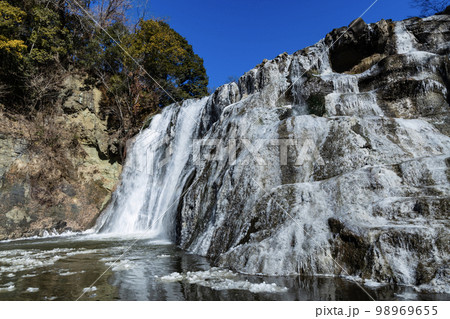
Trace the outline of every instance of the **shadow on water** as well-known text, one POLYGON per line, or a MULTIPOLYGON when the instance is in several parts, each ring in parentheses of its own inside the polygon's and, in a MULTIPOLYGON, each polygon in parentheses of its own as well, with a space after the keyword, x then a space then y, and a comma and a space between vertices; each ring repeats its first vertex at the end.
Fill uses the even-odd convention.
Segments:
MULTIPOLYGON (((18 241, 0 243, 0 300, 77 300, 85 290, 81 300, 310 300, 369 300, 368 296, 353 282, 340 278, 318 277, 281 277, 251 276, 227 272, 233 279, 208 276, 211 266, 207 259, 187 253, 172 245, 148 240, 139 240, 117 263, 113 264, 133 241, 129 240, 105 239, 82 236, 74 237, 18 241), (202 280, 162 280, 169 275, 182 276, 193 272, 201 272, 202 280), (242 285, 247 286, 260 283, 265 287, 278 287, 284 291, 273 292, 262 290, 243 289, 242 285), (88 290, 93 283, 104 272, 106 273, 88 290), (240 289, 232 285, 237 282, 241 284, 240 289), (228 284, 226 289, 223 285, 224 281, 228 284)), ((364 287, 376 300, 448 300, 450 296, 443 294, 419 294, 411 288, 388 285, 376 288, 364 287)))

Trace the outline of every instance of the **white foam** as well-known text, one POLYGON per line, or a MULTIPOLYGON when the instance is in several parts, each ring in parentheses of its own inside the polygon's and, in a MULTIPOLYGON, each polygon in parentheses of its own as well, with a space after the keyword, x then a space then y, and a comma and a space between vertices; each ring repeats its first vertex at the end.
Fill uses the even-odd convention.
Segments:
POLYGON ((412 52, 416 51, 415 46, 417 42, 415 39, 414 35, 413 35, 407 30, 405 25, 403 21, 401 21, 396 23, 395 28, 397 51, 399 54, 403 54, 412 52))
POLYGON ((181 273, 175 272, 169 275, 161 277, 160 280, 164 282, 174 282, 185 281, 191 284, 197 284, 201 286, 210 288, 214 290, 247 290, 254 293, 278 293, 287 291, 287 288, 278 286, 274 283, 252 283, 247 280, 244 281, 240 280, 236 280, 237 274, 231 271, 217 268, 213 268, 206 271, 191 272, 181 273))
POLYGON ((46 267, 54 265, 57 261, 65 257, 65 254, 73 250, 71 249, 54 249, 49 251, 31 250, 14 250, 2 252, 0 254, 2 265, 0 268, 0 273, 15 273, 19 272, 32 270, 38 268, 46 267))
POLYGON ((429 293, 427 292, 441 293, 450 294, 450 286, 448 283, 449 281, 447 277, 437 277, 439 278, 435 278, 428 283, 429 284, 424 284, 417 287, 414 287, 415 290, 419 292, 424 292, 429 293))
POLYGON ((3 286, 0 286, 0 293, 3 292, 11 292, 15 290, 16 289, 14 284, 13 283, 9 283, 3 286))
POLYGON ((109 258, 111 259, 105 258, 107 260, 112 260, 110 261, 105 262, 106 267, 107 266, 112 268, 110 269, 113 271, 124 271, 129 270, 135 268, 135 263, 129 260, 121 260, 116 262, 117 258, 109 258))
POLYGON ((39 288, 36 288, 31 287, 27 288, 26 292, 29 293, 35 293, 39 291, 39 288))
POLYGON ((248 281, 236 281, 228 279, 218 282, 207 282, 209 281, 199 283, 200 285, 205 286, 211 288, 215 290, 247 290, 253 293, 275 293, 286 292, 287 288, 278 286, 274 283, 270 284, 264 282, 258 284, 252 283, 248 281))
POLYGON ((97 291, 97 287, 95 286, 91 287, 88 287, 83 289, 83 293, 93 292, 97 291))
POLYGON ((47 297, 47 295, 44 299, 49 301, 53 301, 57 299, 58 298, 54 296, 52 297, 47 297))
POLYGON ((372 280, 364 280, 364 285, 371 288, 377 288, 387 285, 387 283, 382 283, 372 280))
POLYGON ((415 293, 408 292, 404 292, 400 294, 396 294, 394 295, 404 300, 413 300, 417 299, 417 294, 415 293))
POLYGON ((113 256, 111 257, 105 257, 100 259, 100 261, 107 263, 112 262, 118 261, 119 257, 115 257, 113 256))
POLYGON ((77 272, 63 271, 62 273, 61 270, 58 274, 60 275, 58 276, 64 276, 62 277, 67 276, 71 276, 77 274, 77 272))
POLYGON ((62 232, 64 233, 59 233, 54 230, 50 231, 51 232, 45 231, 43 232, 42 236, 36 236, 24 237, 12 239, 0 240, 0 243, 7 243, 21 241, 36 240, 53 238, 66 237, 70 237, 75 236, 81 234, 78 232, 68 231, 62 232))
POLYGON ((174 243, 168 240, 160 239, 153 239, 149 241, 148 244, 155 245, 159 245, 163 246, 167 245, 171 245, 174 243))
POLYGON ((176 282, 181 281, 186 277, 181 274, 176 272, 175 272, 168 275, 164 276, 159 279, 164 282, 176 282))
POLYGON ((81 249, 76 251, 67 253, 66 257, 67 256, 83 255, 88 254, 96 254, 106 252, 106 250, 98 249, 81 249))

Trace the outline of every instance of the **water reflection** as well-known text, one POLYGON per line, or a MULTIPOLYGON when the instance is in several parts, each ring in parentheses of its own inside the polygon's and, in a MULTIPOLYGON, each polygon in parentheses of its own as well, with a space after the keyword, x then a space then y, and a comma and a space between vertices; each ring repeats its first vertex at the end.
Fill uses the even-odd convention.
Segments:
MULTIPOLYGON (((113 264, 133 241, 132 239, 125 240, 81 236, 72 238, 57 238, 44 240, 18 241, 0 244, 0 300, 76 300, 102 273, 107 272, 95 283, 95 287, 83 295, 82 300, 369 300, 368 296, 354 283, 345 279, 322 277, 280 277, 248 276, 225 271, 213 271, 208 260, 182 251, 173 245, 145 240, 138 241, 117 263, 113 264)), ((376 300, 400 300, 407 299, 430 300, 448 300, 448 294, 418 294, 411 288, 388 285, 376 288, 364 287, 376 300)))

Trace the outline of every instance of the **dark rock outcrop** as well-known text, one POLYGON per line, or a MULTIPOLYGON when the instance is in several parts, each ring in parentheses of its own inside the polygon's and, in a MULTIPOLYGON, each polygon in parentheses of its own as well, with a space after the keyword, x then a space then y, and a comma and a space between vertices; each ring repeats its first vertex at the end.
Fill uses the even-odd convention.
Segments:
POLYGON ((381 57, 386 55, 393 51, 394 47, 392 42, 394 30, 393 29, 394 24, 390 21, 381 20, 381 21, 369 26, 360 18, 350 24, 349 27, 344 27, 334 30, 326 36, 325 41, 330 48, 330 62, 333 70, 340 73, 346 72, 355 73, 360 73, 366 70, 375 63, 379 61, 381 57), (365 64, 365 68, 357 67, 361 64, 365 64))

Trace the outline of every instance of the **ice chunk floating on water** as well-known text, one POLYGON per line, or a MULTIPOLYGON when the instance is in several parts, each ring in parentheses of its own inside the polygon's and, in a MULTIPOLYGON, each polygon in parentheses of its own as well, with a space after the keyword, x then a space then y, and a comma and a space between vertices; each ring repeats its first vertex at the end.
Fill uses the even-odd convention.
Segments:
POLYGON ((0 293, 5 292, 11 292, 15 290, 16 288, 14 284, 12 283, 8 283, 4 285, 0 285, 0 293))
POLYGON ((97 291, 97 287, 93 286, 94 287, 88 287, 83 289, 83 293, 93 292, 97 291))
POLYGON ((176 272, 166 276, 161 277, 160 280, 164 282, 172 282, 185 281, 191 284, 196 284, 216 290, 248 290, 254 293, 273 293, 286 292, 287 288, 278 286, 274 283, 252 283, 248 281, 237 280, 237 274, 231 271, 217 268, 213 268, 207 271, 189 272, 182 274, 176 272))
POLYGON ((39 288, 36 288, 31 287, 27 288, 26 292, 29 293, 35 293, 39 291, 39 288))

